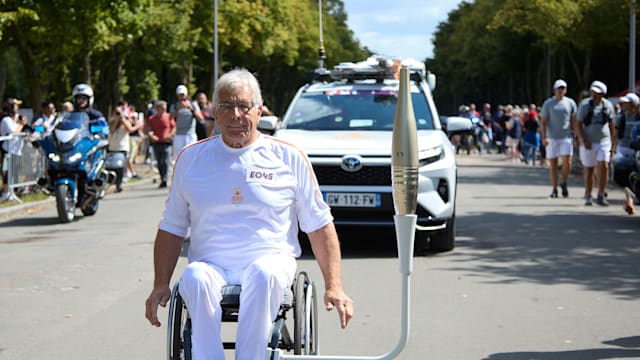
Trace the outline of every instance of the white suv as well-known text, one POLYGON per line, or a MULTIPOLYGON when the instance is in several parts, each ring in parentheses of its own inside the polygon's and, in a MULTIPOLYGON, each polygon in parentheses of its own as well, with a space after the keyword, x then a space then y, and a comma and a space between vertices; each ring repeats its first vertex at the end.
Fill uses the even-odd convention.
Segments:
MULTIPOLYGON (((399 82, 394 77, 394 62, 377 56, 360 63, 342 63, 329 72, 323 73, 316 71, 320 78, 301 87, 290 104, 274 136, 295 144, 306 152, 312 164, 324 198, 331 207, 336 226, 393 226, 393 209, 391 170, 391 143, 399 82)), ((426 84, 424 63, 409 62, 412 77, 411 92, 418 133, 419 166, 418 225, 416 236, 416 250, 448 251, 454 248, 455 232, 455 207, 457 174, 454 149, 442 127, 431 93, 433 86, 426 84)), ((471 124, 467 119, 450 118, 447 125, 449 134, 468 131, 471 124)), ((274 123, 261 122, 260 128, 264 131, 275 130, 274 123)))

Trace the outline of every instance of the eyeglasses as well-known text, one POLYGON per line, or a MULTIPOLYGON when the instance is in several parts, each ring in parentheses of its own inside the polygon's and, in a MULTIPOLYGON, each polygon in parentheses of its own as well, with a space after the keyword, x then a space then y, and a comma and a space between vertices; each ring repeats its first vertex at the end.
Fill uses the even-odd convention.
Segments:
POLYGON ((230 112, 234 110, 236 108, 242 113, 249 113, 249 112, 253 107, 257 105, 257 103, 253 102, 238 102, 236 103, 219 103, 215 106, 218 111, 223 112, 230 112))

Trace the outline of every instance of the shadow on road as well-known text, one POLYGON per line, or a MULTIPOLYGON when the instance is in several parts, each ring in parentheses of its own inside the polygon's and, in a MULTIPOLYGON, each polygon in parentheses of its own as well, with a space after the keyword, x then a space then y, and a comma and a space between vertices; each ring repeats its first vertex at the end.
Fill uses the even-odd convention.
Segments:
POLYGON ((604 348, 563 351, 531 352, 514 352, 493 354, 482 360, 596 360, 607 359, 640 358, 640 337, 634 336, 603 342, 604 344, 618 346, 626 348, 638 348, 636 349, 604 348))
POLYGON ((549 173, 547 168, 534 167, 530 166, 510 166, 508 162, 502 160, 489 163, 477 164, 468 164, 458 165, 465 170, 459 172, 458 179, 458 184, 482 184, 505 185, 520 185, 524 184, 535 185, 545 185, 549 184, 549 173))
POLYGON ((488 282, 512 283, 517 282, 534 282, 544 284, 577 284, 593 290, 606 291, 625 299, 636 299, 640 297, 640 239, 637 235, 640 225, 637 218, 599 214, 594 215, 576 214, 556 214, 549 216, 502 213, 484 213, 458 217, 457 250, 451 253, 455 264, 453 271, 464 272, 471 276, 482 277, 488 282))

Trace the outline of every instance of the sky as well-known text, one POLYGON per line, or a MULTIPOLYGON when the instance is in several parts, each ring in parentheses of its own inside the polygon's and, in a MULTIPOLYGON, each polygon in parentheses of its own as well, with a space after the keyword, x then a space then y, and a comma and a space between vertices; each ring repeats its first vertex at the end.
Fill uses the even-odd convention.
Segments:
POLYGON ((367 47, 375 53, 388 56, 407 58, 411 57, 420 61, 433 56, 433 48, 432 39, 439 23, 447 20, 447 16, 450 11, 456 9, 463 0, 344 0, 345 10, 347 14, 347 24, 361 44, 367 47))

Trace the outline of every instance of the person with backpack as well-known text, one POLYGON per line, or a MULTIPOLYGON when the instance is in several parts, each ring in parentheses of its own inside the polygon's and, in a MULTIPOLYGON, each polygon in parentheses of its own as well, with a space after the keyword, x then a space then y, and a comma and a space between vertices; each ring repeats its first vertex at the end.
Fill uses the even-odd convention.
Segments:
POLYGON ((597 197, 595 202, 602 206, 608 206, 608 202, 605 196, 605 192, 608 180, 608 165, 615 151, 617 138, 614 120, 614 108, 610 101, 605 98, 608 89, 605 84, 596 80, 590 85, 590 97, 583 100, 579 106, 576 118, 576 131, 580 144, 580 159, 582 163, 585 185, 585 206, 592 206, 592 194, 594 179, 594 169, 596 174, 597 186, 597 197))

